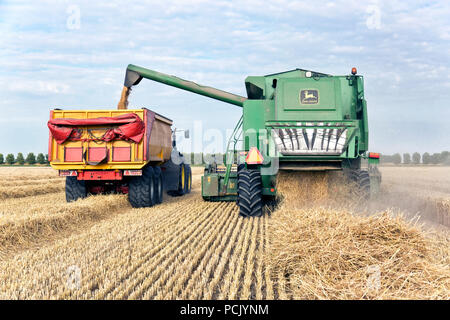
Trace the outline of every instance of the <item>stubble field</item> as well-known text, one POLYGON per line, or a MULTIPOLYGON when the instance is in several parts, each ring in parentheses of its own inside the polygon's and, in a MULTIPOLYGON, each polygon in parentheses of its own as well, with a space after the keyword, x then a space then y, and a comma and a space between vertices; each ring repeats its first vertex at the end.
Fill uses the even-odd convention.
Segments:
MULTIPOLYGON (((132 209, 124 195, 105 195, 92 197, 73 203, 65 203, 64 181, 50 168, 0 168, 0 298, 7 299, 336 299, 427 298, 448 299, 450 295, 449 242, 446 205, 450 196, 449 168, 432 168, 426 172, 409 168, 383 169, 383 191, 379 198, 364 206, 333 206, 315 201, 323 196, 320 182, 320 176, 313 176, 308 195, 291 194, 280 186, 286 198, 277 209, 261 218, 244 219, 238 216, 238 209, 234 203, 203 202, 200 193, 200 179, 202 168, 194 168, 193 192, 183 197, 173 198, 166 195, 163 204, 151 208, 132 209), (422 216, 425 226, 413 225, 397 215, 401 210, 407 219, 422 216), (418 205, 402 199, 416 199, 418 205)), ((299 185, 298 191, 306 189, 299 185)))

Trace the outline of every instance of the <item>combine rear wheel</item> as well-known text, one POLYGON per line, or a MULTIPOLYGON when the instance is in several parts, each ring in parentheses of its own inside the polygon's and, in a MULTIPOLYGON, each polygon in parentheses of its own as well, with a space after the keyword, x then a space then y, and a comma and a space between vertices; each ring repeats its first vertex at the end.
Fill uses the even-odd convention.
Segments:
POLYGON ((258 217, 262 215, 262 187, 260 171, 256 169, 243 169, 238 171, 238 205, 240 209, 240 215, 246 217, 255 216, 253 217, 258 217))
POLYGON ((362 170, 358 169, 356 170, 350 170, 347 175, 352 182, 356 184, 356 186, 358 189, 358 194, 360 198, 366 200, 370 199, 370 178, 369 174, 367 170, 362 170))
POLYGON ((66 177, 66 183, 65 187, 66 199, 67 202, 72 202, 78 200, 76 199, 85 198, 87 195, 87 190, 85 181, 81 180, 77 180, 77 177, 66 177))
POLYGON ((129 184, 129 188, 128 199, 133 208, 149 207, 153 206, 155 197, 154 171, 152 167, 148 166, 143 168, 142 172, 142 176, 134 177, 130 180, 129 184))

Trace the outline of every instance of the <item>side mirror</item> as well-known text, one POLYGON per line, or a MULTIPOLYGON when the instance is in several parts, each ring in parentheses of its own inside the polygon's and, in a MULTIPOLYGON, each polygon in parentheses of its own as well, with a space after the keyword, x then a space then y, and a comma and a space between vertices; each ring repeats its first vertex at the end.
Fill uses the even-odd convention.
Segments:
POLYGON ((186 130, 185 129, 184 134, 185 139, 189 139, 190 135, 189 134, 189 130, 186 130))

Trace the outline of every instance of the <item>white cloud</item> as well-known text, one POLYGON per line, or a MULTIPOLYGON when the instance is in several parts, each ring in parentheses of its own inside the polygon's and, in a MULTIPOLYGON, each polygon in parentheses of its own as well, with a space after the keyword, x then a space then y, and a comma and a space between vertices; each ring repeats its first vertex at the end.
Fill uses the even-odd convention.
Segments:
POLYGON ((35 82, 22 79, 17 80, 17 81, 10 84, 6 86, 8 92, 16 92, 20 94, 22 93, 35 94, 63 94, 68 93, 70 88, 67 84, 49 81, 39 81, 35 82))
POLYGON ((363 46, 352 46, 350 45, 346 46, 342 46, 336 45, 331 48, 330 51, 334 53, 352 53, 365 51, 363 46))

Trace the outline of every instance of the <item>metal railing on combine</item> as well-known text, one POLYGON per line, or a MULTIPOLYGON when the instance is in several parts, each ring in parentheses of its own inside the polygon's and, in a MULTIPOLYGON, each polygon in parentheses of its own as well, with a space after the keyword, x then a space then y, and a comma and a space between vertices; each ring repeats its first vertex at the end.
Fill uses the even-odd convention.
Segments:
MULTIPOLYGON (((228 184, 230 172, 231 172, 235 159, 236 146, 239 141, 243 141, 241 139, 243 131, 243 116, 241 116, 229 140, 227 145, 226 156, 226 172, 224 180, 224 186, 226 187, 228 184), (234 148, 230 149, 230 146, 233 141, 233 147, 234 148)), ((237 172, 237 168, 236 166, 236 170, 237 172)))

